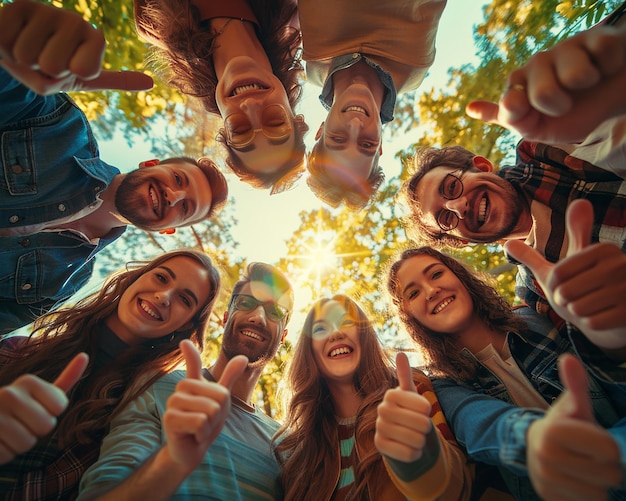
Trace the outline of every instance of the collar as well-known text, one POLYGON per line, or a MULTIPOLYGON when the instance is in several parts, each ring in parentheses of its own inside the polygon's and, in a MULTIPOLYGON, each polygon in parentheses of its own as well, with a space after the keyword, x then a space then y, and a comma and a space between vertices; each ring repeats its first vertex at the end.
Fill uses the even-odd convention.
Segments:
POLYGON ((334 97, 334 88, 332 75, 338 71, 348 68, 362 60, 375 69, 381 81, 386 88, 380 112, 380 117, 383 124, 390 122, 394 119, 394 110, 397 96, 397 92, 391 75, 374 62, 370 60, 365 56, 359 53, 353 53, 333 58, 330 64, 330 69, 323 85, 322 92, 319 97, 320 101, 328 111, 332 105, 334 97))

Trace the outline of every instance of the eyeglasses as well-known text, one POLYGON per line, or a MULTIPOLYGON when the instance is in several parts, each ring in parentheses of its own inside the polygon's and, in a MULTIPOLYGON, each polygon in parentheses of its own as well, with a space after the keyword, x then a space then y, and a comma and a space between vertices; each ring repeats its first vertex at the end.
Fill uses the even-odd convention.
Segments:
MULTIPOLYGON (((463 172, 462 170, 458 170, 446 175, 439 188, 440 195, 448 200, 453 200, 457 199, 463 194, 464 188, 461 178, 463 172)), ((456 213, 447 209, 442 209, 437 218, 437 223, 440 227, 442 231, 447 232, 456 228, 459 223, 459 218, 456 213)))
POLYGON ((250 295, 244 294, 234 294, 229 305, 229 310, 232 306, 237 310, 247 312, 253 311, 260 305, 262 305, 266 315, 271 320, 277 322, 283 319, 289 313, 288 309, 272 301, 262 302, 250 295))
POLYGON ((224 120, 226 139, 227 144, 233 148, 240 149, 249 145, 254 141, 257 132, 262 132, 268 139, 277 140, 287 139, 293 131, 293 127, 291 123, 290 116, 284 107, 278 104, 272 104, 265 107, 262 112, 261 117, 262 129, 253 129, 250 121, 245 113, 237 112, 227 116, 224 120))

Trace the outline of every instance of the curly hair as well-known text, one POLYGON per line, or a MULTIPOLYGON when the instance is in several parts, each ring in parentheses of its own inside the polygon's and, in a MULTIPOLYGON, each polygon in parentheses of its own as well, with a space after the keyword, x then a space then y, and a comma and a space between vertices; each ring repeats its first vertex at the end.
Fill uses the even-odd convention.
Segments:
MULTIPOLYGON (((135 18, 139 34, 153 43, 148 60, 155 68, 157 74, 169 85, 177 88, 184 94, 199 98, 207 112, 219 115, 215 94, 218 79, 214 68, 212 56, 217 35, 200 18, 198 9, 188 0, 146 0, 144 4, 135 7, 135 18)), ((247 0, 258 21, 257 35, 267 54, 274 73, 281 82, 287 94, 292 110, 302 96, 302 85, 304 70, 299 60, 302 33, 290 26, 291 19, 297 15, 297 4, 290 0, 247 0)))
POLYGON ((505 332, 512 331, 520 332, 527 326, 520 317, 514 314, 510 305, 488 282, 488 277, 479 275, 454 258, 429 247, 425 246, 403 250, 397 257, 389 260, 391 264, 387 273, 387 291, 400 319, 412 339, 423 349, 426 361, 426 369, 434 375, 451 377, 457 381, 465 381, 471 379, 475 372, 475 366, 460 354, 463 347, 458 345, 452 337, 427 328, 405 310, 398 277, 399 268, 408 260, 416 256, 431 256, 439 261, 458 277, 467 290, 472 300, 474 312, 489 328, 505 332))
POLYGON ((409 214, 406 218, 406 228, 410 238, 419 244, 440 247, 446 246, 455 247, 460 247, 465 244, 462 238, 447 233, 424 224, 421 201, 416 198, 415 191, 420 181, 426 173, 438 167, 443 166, 459 169, 465 172, 475 169, 473 161, 475 154, 460 146, 450 146, 439 149, 434 147, 424 147, 417 150, 408 162, 412 175, 402 186, 400 193, 400 199, 409 210, 409 214))
POLYGON ((318 198, 331 207, 336 208, 343 202, 349 210, 356 211, 364 209, 372 199, 385 178, 384 172, 378 163, 379 153, 374 156, 372 164, 376 164, 365 183, 354 183, 344 176, 332 176, 333 171, 337 167, 330 166, 322 161, 318 152, 320 143, 317 142, 309 154, 307 165, 309 172, 307 179, 308 186, 318 198))
POLYGON ((183 359, 178 345, 182 339, 191 339, 201 350, 206 326, 220 289, 220 276, 208 255, 192 250, 178 250, 164 254, 141 266, 127 269, 111 276, 99 291, 79 301, 76 305, 48 313, 37 320, 32 333, 13 353, 5 355, 6 361, 0 369, 0 385, 7 385, 23 374, 29 373, 52 382, 76 354, 84 352, 89 355, 89 364, 81 379, 70 392, 68 409, 60 419, 56 432, 61 448, 77 442, 96 446, 114 417, 126 406, 159 378, 176 367, 183 359), (209 295, 206 301, 198 307, 189 327, 126 349, 102 371, 93 366, 99 350, 98 338, 101 334, 103 320, 116 310, 123 292, 142 275, 176 257, 189 257, 209 272, 209 295))
MULTIPOLYGON (((335 478, 337 471, 330 471, 331 463, 327 458, 336 457, 339 442, 335 408, 327 382, 321 374, 314 359, 312 344, 312 329, 316 315, 324 304, 332 300, 340 302, 357 324, 362 353, 360 363, 353 377, 355 388, 362 400, 357 414, 355 435, 357 443, 373 443, 378 405, 382 400, 387 389, 397 386, 397 379, 390 360, 383 350, 371 323, 359 305, 348 296, 336 295, 331 298, 324 298, 317 301, 308 313, 286 369, 287 394, 291 396, 291 402, 284 403, 286 419, 274 438, 276 456, 282 465, 281 478, 285 492, 285 500, 316 500, 319 495, 319 486, 327 484, 329 478, 335 478)), ((347 499, 358 500, 366 498, 368 488, 374 493, 385 484, 386 471, 379 452, 373 447, 361 456, 355 472, 355 481, 347 499)))

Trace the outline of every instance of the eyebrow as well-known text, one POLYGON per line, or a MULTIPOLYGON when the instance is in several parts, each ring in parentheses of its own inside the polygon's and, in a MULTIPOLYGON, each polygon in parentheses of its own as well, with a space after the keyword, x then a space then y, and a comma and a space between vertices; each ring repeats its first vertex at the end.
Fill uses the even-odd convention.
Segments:
MULTIPOLYGON (((199 303, 198 299, 194 292, 191 290, 187 288, 183 289, 183 291, 187 294, 192 297, 196 305, 200 304, 199 303)), ((177 278, 175 273, 174 273, 172 269, 164 265, 157 267, 163 269, 170 275, 170 277, 174 280, 177 278)))
MULTIPOLYGON (((430 269, 436 266, 444 264, 440 262, 433 262, 422 270, 422 275, 426 275, 430 269)), ((415 285, 415 282, 410 282, 407 286, 403 288, 402 293, 402 297, 406 293, 408 289, 409 289, 415 285)))

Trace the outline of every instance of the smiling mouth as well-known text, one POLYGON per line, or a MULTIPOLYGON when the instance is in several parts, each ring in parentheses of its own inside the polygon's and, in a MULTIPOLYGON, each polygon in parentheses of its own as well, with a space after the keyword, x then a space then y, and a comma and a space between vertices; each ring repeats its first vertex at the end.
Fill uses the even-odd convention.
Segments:
POLYGON ((260 335, 255 332, 248 330, 242 330, 241 333, 242 335, 253 339, 261 342, 263 339, 260 335))
POLYGON ((144 311, 150 316, 156 320, 161 321, 163 320, 160 314, 156 311, 147 303, 140 299, 138 299, 138 303, 140 308, 144 311))
POLYGON ((335 348, 331 350, 328 354, 328 358, 333 358, 342 355, 346 355, 351 354, 354 350, 351 348, 347 346, 340 346, 342 347, 335 348))
POLYGON ((441 312, 443 310, 450 304, 454 301, 455 297, 451 295, 451 297, 446 298, 436 305, 434 309, 433 309, 431 313, 433 314, 437 314, 441 312))
POLYGON ((478 227, 481 227, 486 221, 488 217, 490 210, 490 204, 487 195, 483 195, 480 201, 478 206, 478 210, 477 219, 478 227))
POLYGON ((354 105, 350 105, 343 109, 342 112, 357 112, 365 115, 365 116, 369 117, 369 114, 366 109, 360 106, 354 105))
POLYGON ((230 94, 231 97, 238 96, 245 93, 253 91, 261 91, 266 90, 269 88, 264 86, 257 83, 249 83, 242 85, 238 85, 234 88, 230 94))

